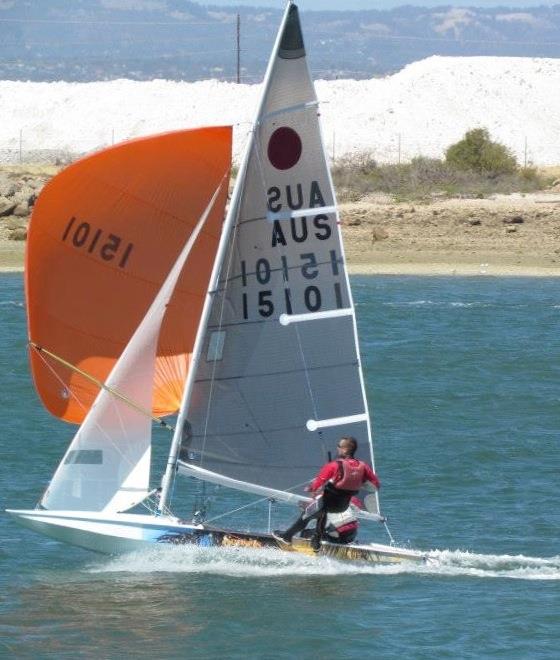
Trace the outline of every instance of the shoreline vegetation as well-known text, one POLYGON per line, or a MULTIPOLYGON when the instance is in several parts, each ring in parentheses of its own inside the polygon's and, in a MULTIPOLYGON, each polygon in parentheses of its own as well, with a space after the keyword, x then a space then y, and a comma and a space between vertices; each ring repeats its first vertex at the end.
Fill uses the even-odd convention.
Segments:
MULTIPOLYGON (((560 167, 540 169, 524 168, 500 177, 479 177, 469 174, 454 175, 438 161, 421 159, 402 165, 378 165, 363 155, 337 162, 332 171, 340 207, 341 222, 348 268, 351 274, 494 276, 560 276, 560 167)), ((60 169, 52 165, 0 166, 0 272, 23 272, 27 219, 40 189, 60 169)))

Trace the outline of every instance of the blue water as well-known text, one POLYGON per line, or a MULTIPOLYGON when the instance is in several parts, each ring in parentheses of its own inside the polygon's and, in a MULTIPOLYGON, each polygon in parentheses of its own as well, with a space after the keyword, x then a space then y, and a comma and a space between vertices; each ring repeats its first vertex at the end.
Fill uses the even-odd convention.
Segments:
MULTIPOLYGON (((560 332, 560 279, 355 277, 353 283, 367 386, 374 419, 377 469, 383 483, 382 504, 397 542, 431 551, 428 565, 362 566, 264 551, 172 547, 110 559, 58 544, 17 526, 5 515, 0 516, 0 655, 21 657, 256 658, 557 658, 560 646, 560 488, 560 332)), ((72 435, 72 428, 48 417, 38 402, 29 377, 25 351, 25 320, 21 275, 0 275, 1 506, 33 507, 72 435)), ((212 513, 250 503, 247 496, 215 492, 212 513)), ((266 505, 261 504, 219 521, 225 524, 266 518, 266 505)), ((167 438, 159 435, 156 460, 161 463, 167 438)), ((282 508, 274 511, 274 521, 283 522, 292 514, 282 508)), ((388 541, 377 525, 364 536, 388 541)))

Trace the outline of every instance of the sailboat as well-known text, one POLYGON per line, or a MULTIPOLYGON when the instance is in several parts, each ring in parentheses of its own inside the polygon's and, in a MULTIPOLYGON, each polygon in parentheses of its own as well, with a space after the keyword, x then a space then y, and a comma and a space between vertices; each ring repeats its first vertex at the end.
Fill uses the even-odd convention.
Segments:
MULTIPOLYGON (((55 539, 107 554, 135 550, 159 543, 262 547, 366 561, 424 561, 424 553, 390 544, 372 543, 340 545, 325 541, 313 552, 307 539, 295 539, 291 546, 279 545, 269 531, 255 532, 218 528, 199 518, 186 521, 172 513, 174 482, 180 476, 256 495, 263 499, 297 506, 311 501, 303 490, 342 435, 359 438, 361 457, 374 465, 371 429, 358 346, 355 312, 346 268, 335 196, 320 131, 317 100, 308 67, 297 5, 288 2, 271 56, 256 117, 226 213, 232 137, 229 126, 193 129, 125 142, 78 161, 52 179, 37 201, 29 232, 26 260, 26 287, 31 365, 36 388, 46 408, 57 417, 80 426, 36 509, 8 511, 22 524, 55 539), (151 451, 154 422, 173 431, 167 464, 159 488, 151 487, 151 451), (174 427, 165 420, 177 412, 174 427)), ((371 493, 359 517, 386 525, 377 494, 371 493)))

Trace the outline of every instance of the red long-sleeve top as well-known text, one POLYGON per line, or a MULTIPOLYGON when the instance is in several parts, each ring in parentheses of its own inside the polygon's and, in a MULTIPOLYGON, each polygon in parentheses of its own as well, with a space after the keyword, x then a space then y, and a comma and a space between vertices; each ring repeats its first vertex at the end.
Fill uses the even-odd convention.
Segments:
MULTIPOLYGON (((328 463, 323 466, 309 487, 309 491, 314 492, 323 487, 325 483, 331 479, 335 479, 339 471, 339 464, 336 460, 328 463)), ((369 465, 365 464, 365 473, 364 484, 367 480, 379 489, 381 484, 377 476, 369 465)), ((357 464, 359 463, 358 459, 344 459, 353 461, 357 464)))

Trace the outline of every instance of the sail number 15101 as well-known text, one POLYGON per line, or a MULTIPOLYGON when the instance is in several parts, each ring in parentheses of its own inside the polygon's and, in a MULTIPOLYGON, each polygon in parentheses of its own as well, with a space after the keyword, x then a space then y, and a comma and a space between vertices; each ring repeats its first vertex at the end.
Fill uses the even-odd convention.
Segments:
MULTIPOLYGON (((315 280, 319 274, 319 265, 315 253, 305 253, 300 255, 300 265, 289 267, 285 256, 280 256, 281 266, 273 269, 267 258, 257 259, 253 273, 249 273, 245 260, 241 261, 241 281, 243 288, 247 287, 249 277, 253 276, 260 286, 270 284, 273 271, 281 272, 284 285, 274 291, 270 288, 253 291, 251 296, 246 291, 242 292, 242 311, 244 320, 249 318, 249 308, 255 306, 259 316, 267 318, 279 311, 278 307, 290 315, 294 313, 293 308, 301 306, 293 298, 293 291, 290 287, 290 279, 297 274, 302 276, 306 281, 315 280)), ((311 282, 300 291, 304 309, 310 312, 320 311, 324 303, 325 292, 317 284, 311 282)), ((339 309, 343 307, 343 296, 340 282, 334 281, 332 285, 335 305, 339 309)), ((335 277, 339 275, 338 260, 335 250, 330 251, 330 266, 335 277)), ((321 287, 329 287, 324 281, 321 287)))
POLYGON ((116 263, 119 268, 125 268, 130 257, 134 247, 133 243, 127 243, 119 236, 115 234, 106 232, 100 228, 96 228, 88 222, 80 221, 73 215, 64 230, 62 236, 62 241, 71 244, 73 247, 85 250, 88 254, 96 254, 101 257, 104 261, 111 261, 116 260, 116 263))

